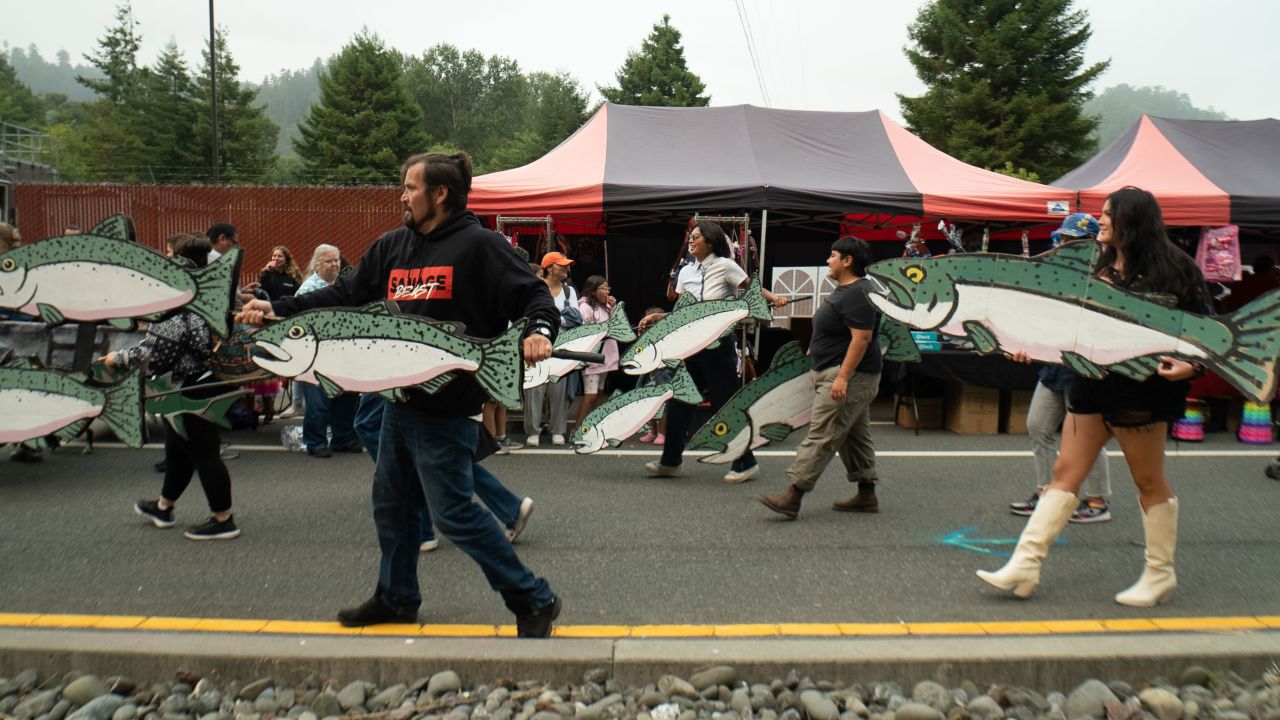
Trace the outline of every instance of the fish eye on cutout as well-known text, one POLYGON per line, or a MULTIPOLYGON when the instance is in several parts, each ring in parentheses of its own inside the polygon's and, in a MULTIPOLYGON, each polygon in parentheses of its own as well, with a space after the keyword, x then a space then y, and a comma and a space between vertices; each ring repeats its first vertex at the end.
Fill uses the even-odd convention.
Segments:
POLYGON ((917 266, 909 266, 903 270, 904 276, 912 282, 918 284, 925 278, 926 274, 924 268, 917 266))
POLYGON ((0 263, 0 271, 9 272, 16 270, 17 266, 17 262, 12 258, 4 258, 0 263))
POLYGON ((723 436, 728 433, 729 429, 728 424, 720 420, 713 428, 713 433, 718 436, 723 436))
POLYGON ((300 325, 294 325, 287 331, 287 336, 292 339, 297 339, 302 338, 306 334, 306 330, 300 325))

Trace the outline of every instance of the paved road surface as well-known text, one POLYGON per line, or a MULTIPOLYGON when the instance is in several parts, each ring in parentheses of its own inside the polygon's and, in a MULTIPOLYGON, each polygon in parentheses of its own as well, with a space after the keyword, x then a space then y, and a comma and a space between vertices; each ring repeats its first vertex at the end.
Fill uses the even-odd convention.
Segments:
MULTIPOLYGON (((1170 457, 1167 467, 1183 506, 1177 563, 1181 585, 1169 606, 1137 611, 1115 605, 1111 596, 1134 581, 1141 568, 1141 528, 1134 489, 1121 459, 1113 458, 1114 522, 1069 528, 1047 563, 1042 587, 1029 602, 1005 597, 974 578, 974 569, 999 567, 1003 559, 978 552, 1007 550, 1009 545, 976 543, 970 550, 940 542, 941 537, 1015 538, 1024 522, 1006 512, 1007 501, 1029 494, 1031 461, 1025 436, 961 437, 941 430, 918 436, 883 423, 874 429, 882 456, 881 514, 849 516, 828 507, 852 491, 834 464, 807 500, 799 522, 782 522, 756 502, 756 495, 782 489, 786 455, 764 456, 762 477, 739 487, 721 483, 724 467, 686 461, 686 478, 645 479, 640 465, 657 454, 570 456, 541 449, 490 459, 487 465, 516 492, 534 497, 537 505, 519 555, 565 598, 564 624, 708 624, 804 622, 898 622, 1081 619, 1169 616, 1280 615, 1280 484, 1261 474, 1269 458, 1225 435, 1171 449, 1220 455, 1170 457)), ((240 540, 200 544, 183 539, 180 528, 206 515, 203 497, 195 482, 178 507, 179 529, 158 531, 131 513, 132 501, 158 493, 161 478, 151 470, 161 451, 100 448, 89 457, 64 448, 36 467, 0 462, 0 611, 315 620, 331 620, 336 609, 366 599, 375 582, 377 552, 368 499, 372 466, 363 454, 322 460, 249 447, 231 463, 240 540)), ((421 623, 506 623, 511 618, 469 558, 446 542, 420 562, 425 598, 421 623)), ((228 435, 238 446, 272 445, 274 429, 228 435)))

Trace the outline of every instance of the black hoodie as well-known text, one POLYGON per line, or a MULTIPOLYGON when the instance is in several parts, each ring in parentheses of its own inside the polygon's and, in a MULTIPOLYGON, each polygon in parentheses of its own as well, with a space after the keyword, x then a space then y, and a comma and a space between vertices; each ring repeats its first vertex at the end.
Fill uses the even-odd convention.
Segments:
MULTIPOLYGON (((366 251, 353 274, 340 276, 334 285, 300 296, 285 298, 272 302, 273 313, 281 318, 305 310, 327 307, 358 307, 383 299, 395 300, 402 313, 461 323, 466 334, 479 338, 494 338, 520 317, 529 319, 526 335, 538 324, 549 327, 554 341, 560 319, 545 283, 534 276, 502 235, 485 229, 471 211, 456 212, 427 235, 403 227, 384 234, 366 251)), ((487 396, 470 374, 464 373, 431 396, 414 389, 405 403, 446 418, 478 415, 487 396)))

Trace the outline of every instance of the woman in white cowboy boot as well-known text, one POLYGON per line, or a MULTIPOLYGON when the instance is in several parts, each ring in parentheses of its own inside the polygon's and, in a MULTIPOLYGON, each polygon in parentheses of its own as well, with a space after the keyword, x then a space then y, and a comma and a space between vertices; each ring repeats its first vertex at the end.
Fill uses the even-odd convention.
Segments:
MULTIPOLYGON (((980 579, 1025 598, 1039 585, 1040 566, 1050 547, 1078 507, 1076 496, 1100 449, 1114 436, 1121 447, 1139 492, 1146 538, 1146 567, 1137 583, 1114 597, 1122 605, 1146 607, 1167 601, 1177 584, 1173 564, 1177 535, 1178 504, 1164 471, 1164 452, 1168 423, 1182 417, 1191 378, 1204 369, 1200 366, 1163 356, 1154 376, 1139 382, 1112 372, 1097 380, 1076 378, 1068 393, 1068 414, 1063 426, 1061 449, 1053 471, 1053 479, 1030 518, 1008 563, 997 572, 977 571, 980 579)), ((1128 186, 1111 194, 1102 208, 1098 241, 1104 245, 1094 275, 1101 280, 1133 292, 1168 294, 1169 303, 1191 313, 1210 314, 1213 308, 1201 274, 1193 259, 1168 240, 1159 205, 1149 192, 1128 186)), ((1026 353, 1016 351, 1013 357, 1026 360, 1026 353)))

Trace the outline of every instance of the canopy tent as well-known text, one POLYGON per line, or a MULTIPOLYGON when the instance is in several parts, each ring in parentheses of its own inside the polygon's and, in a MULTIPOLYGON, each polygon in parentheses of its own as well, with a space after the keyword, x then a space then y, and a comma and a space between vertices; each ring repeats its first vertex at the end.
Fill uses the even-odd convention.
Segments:
POLYGON ((1228 224, 1264 228, 1280 227, 1280 120, 1232 121, 1182 120, 1145 116, 1084 164, 1052 183, 1056 187, 1078 191, 1080 210, 1098 214, 1107 195, 1117 189, 1130 185, 1148 189, 1159 199, 1167 225, 1223 226, 1228 224))
POLYGON ((747 105, 709 108, 659 108, 606 104, 577 132, 545 156, 525 166, 475 178, 468 206, 479 214, 512 213, 598 219, 611 214, 754 209, 834 214, 837 220, 847 215, 883 214, 888 217, 1046 222, 1069 211, 1074 194, 969 166, 933 148, 877 111, 849 113, 765 109, 747 105))

